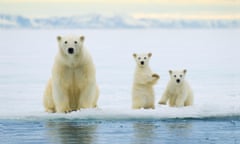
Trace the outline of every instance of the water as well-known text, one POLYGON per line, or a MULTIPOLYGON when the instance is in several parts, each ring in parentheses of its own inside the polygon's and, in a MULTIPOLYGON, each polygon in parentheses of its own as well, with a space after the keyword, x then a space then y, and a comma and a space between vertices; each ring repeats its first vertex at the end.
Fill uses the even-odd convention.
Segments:
POLYGON ((239 143, 239 137, 240 95, 240 88, 239 45, 240 30, 228 30, 1 30, 0 41, 0 111, 1 143, 18 143, 22 141, 26 143, 66 143, 70 141, 83 141, 87 143, 189 143, 239 143), (87 109, 67 114, 51 114, 45 113, 42 104, 42 96, 45 85, 50 75, 54 57, 57 51, 56 35, 67 33, 84 34, 86 38, 85 44, 91 53, 97 69, 97 80, 101 92, 97 109, 87 109), (131 110, 131 88, 135 63, 132 56, 133 52, 153 52, 150 62, 151 69, 160 75, 161 79, 155 87, 156 110, 131 110), (167 106, 156 105, 161 96, 169 79, 168 70, 187 68, 187 78, 194 92, 195 100, 194 106, 183 108, 171 108, 167 106))
POLYGON ((176 143, 217 143, 222 144, 231 143, 236 144, 240 142, 240 121, 239 117, 233 117, 231 118, 225 118, 193 119, 176 119, 154 120, 88 120, 73 120, 59 119, 44 121, 14 120, 0 120, 1 131, 1 143, 20 143, 18 142, 27 143, 78 143, 87 144, 94 143, 98 144, 113 143, 130 143, 134 144, 137 143, 142 144, 176 143))

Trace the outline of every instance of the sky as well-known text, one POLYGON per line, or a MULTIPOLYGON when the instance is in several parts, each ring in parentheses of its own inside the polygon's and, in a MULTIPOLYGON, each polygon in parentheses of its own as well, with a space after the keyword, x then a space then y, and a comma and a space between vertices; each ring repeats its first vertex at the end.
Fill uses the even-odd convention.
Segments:
POLYGON ((30 17, 38 17, 61 16, 74 16, 88 14, 120 15, 127 15, 132 16, 136 18, 143 18, 147 17, 154 18, 176 18, 199 19, 240 19, 240 0, 0 0, 0 13, 6 14, 19 15, 30 17))

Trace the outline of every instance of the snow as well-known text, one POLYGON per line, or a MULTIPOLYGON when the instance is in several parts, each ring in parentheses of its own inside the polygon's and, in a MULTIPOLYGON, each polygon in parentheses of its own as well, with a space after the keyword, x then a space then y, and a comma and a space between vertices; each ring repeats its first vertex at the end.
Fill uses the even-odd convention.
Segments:
POLYGON ((240 61, 239 52, 240 52, 239 45, 240 30, 154 30, 106 30, 101 30, 1 30, 0 37, 1 41, 0 46, 1 51, 0 56, 0 119, 56 119, 60 118, 69 119, 154 119, 177 118, 193 118, 216 117, 240 116, 240 68, 238 62, 240 61), (95 63, 97 71, 97 79, 100 89, 100 95, 97 109, 85 109, 67 114, 50 114, 45 112, 42 103, 42 96, 47 81, 50 76, 54 57, 57 51, 57 45, 56 36, 69 33, 80 34, 84 34, 86 38, 86 45, 91 53, 95 63), (160 75, 160 80, 155 87, 156 99, 156 110, 131 110, 131 88, 135 63, 132 56, 133 52, 152 52, 153 56, 150 63, 152 70, 160 75), (177 108, 171 108, 167 106, 161 106, 157 104, 162 94, 169 79, 168 69, 182 69, 187 68, 187 78, 194 92, 195 98, 195 103, 193 107, 177 108))

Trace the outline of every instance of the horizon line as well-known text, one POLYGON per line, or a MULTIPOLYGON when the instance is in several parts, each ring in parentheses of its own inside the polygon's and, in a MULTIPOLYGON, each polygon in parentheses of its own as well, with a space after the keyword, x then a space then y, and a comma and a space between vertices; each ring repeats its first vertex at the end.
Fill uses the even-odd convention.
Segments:
MULTIPOLYGON (((240 14, 233 15, 227 14, 221 14, 223 15, 218 14, 214 14, 210 15, 206 14, 197 14, 199 15, 191 14, 169 14, 149 13, 143 13, 125 14, 107 14, 91 13, 83 14, 65 15, 46 16, 29 16, 22 14, 17 14, 1 13, 0 11, 0 15, 17 16, 19 16, 32 19, 45 18, 58 18, 65 17, 63 18, 72 17, 78 17, 91 15, 94 16, 94 15, 97 16, 109 17, 120 16, 125 17, 123 16, 129 17, 135 19, 156 19, 161 20, 159 19, 164 19, 169 20, 167 19, 176 20, 180 19, 191 20, 240 20, 240 14)), ((1 16, 0 19, 2 19, 1 16)))

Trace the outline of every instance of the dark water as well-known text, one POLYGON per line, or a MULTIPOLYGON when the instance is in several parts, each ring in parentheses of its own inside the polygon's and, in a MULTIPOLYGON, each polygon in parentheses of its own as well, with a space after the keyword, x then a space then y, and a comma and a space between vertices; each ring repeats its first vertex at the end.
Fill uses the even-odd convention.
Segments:
POLYGON ((210 143, 227 144, 231 143, 236 144, 240 143, 240 118, 232 117, 230 118, 216 118, 194 119, 176 119, 154 120, 68 120, 64 119, 46 120, 0 120, 0 127, 1 131, 0 136, 0 143, 61 143, 65 144, 70 143, 93 144, 108 144, 119 143, 124 144, 128 143, 135 144, 143 144, 182 143, 187 143, 191 144, 196 143, 210 143))

